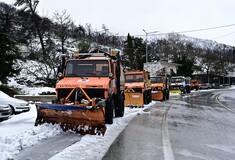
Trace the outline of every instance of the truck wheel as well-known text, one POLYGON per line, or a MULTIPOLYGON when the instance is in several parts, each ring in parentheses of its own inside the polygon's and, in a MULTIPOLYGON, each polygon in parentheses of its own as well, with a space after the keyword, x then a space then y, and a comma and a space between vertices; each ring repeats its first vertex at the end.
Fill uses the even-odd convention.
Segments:
POLYGON ((143 97, 144 104, 148 104, 148 97, 147 92, 144 92, 143 97))
POLYGON ((165 101, 166 99, 166 90, 162 90, 164 91, 161 91, 163 95, 163 97, 161 101, 165 101))
POLYGON ((186 88, 187 93, 190 93, 191 91, 189 87, 186 88))
POLYGON ((166 100, 169 100, 169 90, 167 88, 165 93, 166 93, 165 99, 166 97, 166 100))
POLYGON ((121 95, 120 98, 119 104, 118 108, 115 108, 115 117, 123 117, 124 113, 125 106, 124 108, 125 104, 124 106, 124 95, 121 95))
POLYGON ((150 89, 148 92, 148 104, 151 103, 152 99, 152 94, 150 89))
POLYGON ((113 116, 114 102, 113 98, 112 98, 106 102, 105 111, 105 123, 108 124, 113 124, 113 116))

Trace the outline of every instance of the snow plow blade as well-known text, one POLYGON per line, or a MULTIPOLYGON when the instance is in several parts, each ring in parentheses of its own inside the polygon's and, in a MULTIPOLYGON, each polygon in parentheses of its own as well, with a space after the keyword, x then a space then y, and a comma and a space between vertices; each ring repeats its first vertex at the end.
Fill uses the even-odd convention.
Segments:
POLYGON ((181 90, 170 90, 170 94, 175 95, 181 95, 182 94, 181 90))
POLYGON ((152 94, 152 100, 160 101, 164 100, 164 96, 163 91, 153 91, 151 92, 152 94))
POLYGON ((36 104, 37 113, 37 117, 35 122, 35 126, 45 123, 59 124, 64 132, 70 130, 76 133, 78 133, 82 135, 88 134, 95 135, 104 135, 105 131, 106 131, 104 107, 100 108, 91 108, 89 109, 83 106, 70 105, 56 104, 46 104, 42 103, 40 104, 36 104))
POLYGON ((136 92, 126 92, 125 95, 125 106, 130 107, 144 107, 144 105, 143 94, 136 92))

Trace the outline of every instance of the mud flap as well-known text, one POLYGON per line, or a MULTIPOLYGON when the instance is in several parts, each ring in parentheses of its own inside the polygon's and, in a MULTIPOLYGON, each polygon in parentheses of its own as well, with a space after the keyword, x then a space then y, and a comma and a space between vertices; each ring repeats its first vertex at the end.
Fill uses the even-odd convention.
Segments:
POLYGON ((80 133, 82 135, 89 134, 94 135, 98 134, 99 135, 104 135, 105 131, 106 131, 104 107, 100 108, 91 108, 89 109, 82 106, 69 105, 51 104, 42 103, 40 104, 36 104, 37 112, 37 117, 35 122, 35 126, 45 123, 59 124, 63 130, 63 131, 67 131, 70 130, 76 133, 80 133))

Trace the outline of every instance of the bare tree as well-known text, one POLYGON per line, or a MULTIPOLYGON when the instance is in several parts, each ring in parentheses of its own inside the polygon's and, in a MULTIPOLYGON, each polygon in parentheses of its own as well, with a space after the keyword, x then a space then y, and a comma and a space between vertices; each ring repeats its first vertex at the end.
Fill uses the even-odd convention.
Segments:
POLYGON ((39 38, 42 50, 43 56, 44 57, 46 56, 46 52, 44 43, 43 38, 43 36, 41 32, 39 21, 39 15, 38 17, 37 12, 36 10, 39 3, 39 0, 16 0, 15 5, 16 6, 22 7, 22 10, 26 12, 30 12, 28 13, 32 14, 32 18, 35 25, 36 30, 39 38))
POLYGON ((59 38, 61 42, 61 51, 63 55, 65 52, 65 48, 64 48, 66 40, 68 39, 70 33, 69 28, 73 24, 71 18, 70 19, 70 15, 67 14, 66 10, 62 11, 62 13, 55 12, 54 15, 56 25, 55 23, 56 28, 55 26, 55 31, 54 31, 55 33, 59 38))

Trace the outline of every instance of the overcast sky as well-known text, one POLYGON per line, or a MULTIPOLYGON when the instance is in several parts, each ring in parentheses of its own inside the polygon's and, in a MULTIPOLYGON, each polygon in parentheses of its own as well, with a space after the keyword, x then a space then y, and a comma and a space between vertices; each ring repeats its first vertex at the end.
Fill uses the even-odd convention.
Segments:
MULTIPOLYGON (((57 10, 60 14, 64 9, 68 13, 76 24, 86 25, 86 23, 91 24, 94 30, 98 31, 102 30, 102 24, 105 24, 111 33, 125 36, 129 33, 132 35, 143 35, 143 39, 145 34, 143 30, 144 28, 146 32, 160 31, 158 33, 176 32, 194 30, 210 28, 224 26, 234 24, 229 27, 225 27, 197 32, 183 33, 186 35, 194 37, 212 40, 230 45, 235 46, 235 2, 234 0, 143 0, 83 0, 40 0, 40 2, 37 9, 40 15, 51 17, 57 10)), ((0 0, 0 1, 12 4, 16 0, 0 0)))

